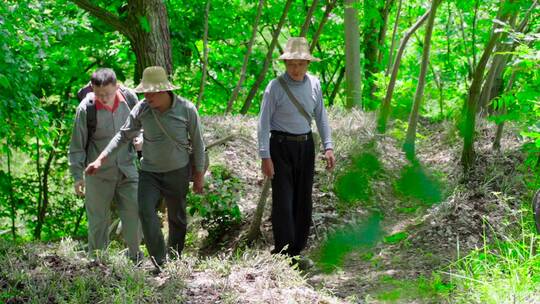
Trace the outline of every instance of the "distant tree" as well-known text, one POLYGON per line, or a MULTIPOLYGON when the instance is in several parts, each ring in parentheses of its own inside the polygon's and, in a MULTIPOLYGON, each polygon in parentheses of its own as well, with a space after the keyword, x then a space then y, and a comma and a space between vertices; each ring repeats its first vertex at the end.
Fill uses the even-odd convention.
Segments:
POLYGON ((405 141, 403 148, 409 160, 414 159, 415 153, 415 146, 416 132, 420 107, 423 96, 425 84, 425 80, 428 67, 432 33, 437 9, 442 0, 433 0, 429 15, 428 22, 426 26, 426 29, 423 46, 422 58, 419 77, 413 105, 409 118, 409 122, 405 141))
POLYGON ((360 49, 359 29, 358 18, 358 6, 360 2, 359 0, 345 0, 345 59, 346 102, 346 107, 351 108, 354 106, 361 107, 362 98, 361 85, 360 49))

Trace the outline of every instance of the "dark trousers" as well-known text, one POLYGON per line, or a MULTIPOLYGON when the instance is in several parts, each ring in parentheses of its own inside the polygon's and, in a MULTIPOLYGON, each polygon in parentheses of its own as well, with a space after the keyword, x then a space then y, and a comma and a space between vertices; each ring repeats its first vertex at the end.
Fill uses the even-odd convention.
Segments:
POLYGON ((138 197, 139 205, 139 214, 141 221, 145 242, 150 256, 154 258, 157 264, 162 264, 165 260, 167 248, 176 251, 179 255, 183 250, 187 226, 186 207, 186 197, 189 187, 189 183, 190 165, 176 170, 161 173, 141 171, 139 179, 138 197), (160 199, 162 195, 165 200, 167 208, 168 220, 168 244, 166 249, 159 216, 158 218, 157 211, 160 199))
POLYGON ((296 140, 289 134, 273 131, 270 141, 270 151, 275 173, 272 182, 272 222, 275 247, 273 253, 282 252, 291 256, 298 255, 306 245, 310 229, 312 213, 312 189, 314 173, 314 145, 311 133, 307 135, 307 140, 300 141, 296 140), (287 250, 282 249, 288 244, 287 250))

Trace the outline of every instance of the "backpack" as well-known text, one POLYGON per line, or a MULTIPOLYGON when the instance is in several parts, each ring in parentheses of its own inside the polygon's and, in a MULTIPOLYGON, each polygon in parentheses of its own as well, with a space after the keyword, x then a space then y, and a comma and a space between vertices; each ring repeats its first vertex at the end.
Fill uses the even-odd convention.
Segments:
MULTIPOLYGON (((95 99, 87 99, 86 106, 87 118, 87 122, 88 138, 85 149, 87 149, 91 138, 96 131, 97 123, 97 113, 95 99)), ((136 104, 138 100, 137 96, 133 94, 126 88, 122 86, 119 86, 119 90, 128 105, 129 109, 133 109, 136 104)), ((92 87, 90 82, 84 87, 78 91, 77 96, 80 102, 82 102, 88 93, 93 92, 92 87)))

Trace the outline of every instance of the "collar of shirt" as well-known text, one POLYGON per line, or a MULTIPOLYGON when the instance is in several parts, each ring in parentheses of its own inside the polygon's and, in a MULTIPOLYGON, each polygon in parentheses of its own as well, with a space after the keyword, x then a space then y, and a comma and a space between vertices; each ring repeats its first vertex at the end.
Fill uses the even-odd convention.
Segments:
POLYGON ((110 112, 114 112, 117 110, 120 103, 121 102, 126 102, 125 99, 118 89, 117 89, 113 106, 111 107, 103 103, 100 99, 96 97, 96 110, 100 110, 102 109, 106 110, 110 112))

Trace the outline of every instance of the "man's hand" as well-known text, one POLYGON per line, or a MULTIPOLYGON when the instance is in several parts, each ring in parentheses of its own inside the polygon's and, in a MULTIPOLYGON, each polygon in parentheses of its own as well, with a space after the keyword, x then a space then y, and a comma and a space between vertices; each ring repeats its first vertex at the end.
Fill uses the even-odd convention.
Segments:
POLYGON ((84 188, 84 180, 79 180, 75 182, 74 187, 75 192, 77 196, 82 197, 85 195, 84 188))
POLYGON ((274 174, 274 167, 271 158, 264 158, 263 157, 261 166, 262 170, 262 173, 266 176, 270 178, 273 178, 274 174))
POLYGON ((102 165, 102 161, 100 157, 99 156, 96 160, 88 165, 85 170, 85 173, 89 175, 95 175, 102 165))
POLYGON ((328 171, 332 171, 334 169, 336 161, 335 158, 334 154, 332 149, 326 149, 324 157, 326 161, 326 168, 328 171))
POLYGON ((193 186, 193 191, 198 194, 203 194, 204 190, 204 174, 201 172, 194 172, 193 186))
POLYGON ((141 133, 140 135, 134 138, 133 140, 133 144, 135 148, 136 151, 142 151, 143 139, 143 137, 141 133))

